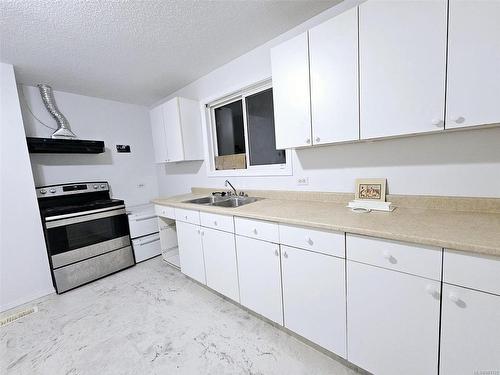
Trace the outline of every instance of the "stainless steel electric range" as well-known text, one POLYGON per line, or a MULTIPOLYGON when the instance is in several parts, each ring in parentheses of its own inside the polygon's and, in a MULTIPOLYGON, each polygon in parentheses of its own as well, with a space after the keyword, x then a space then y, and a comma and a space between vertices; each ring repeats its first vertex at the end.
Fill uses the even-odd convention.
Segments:
POLYGON ((40 209, 53 281, 57 293, 61 293, 105 276, 135 265, 135 260, 131 245, 128 221, 124 201, 110 198, 109 186, 107 182, 87 182, 36 187, 36 192, 40 209))

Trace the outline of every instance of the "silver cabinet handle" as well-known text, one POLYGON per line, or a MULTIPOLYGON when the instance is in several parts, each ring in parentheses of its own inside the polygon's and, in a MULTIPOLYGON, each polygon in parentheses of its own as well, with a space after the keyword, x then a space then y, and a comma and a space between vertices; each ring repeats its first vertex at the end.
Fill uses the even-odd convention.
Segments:
POLYGON ((306 141, 307 144, 310 144, 311 143, 311 139, 309 138, 307 138, 306 141))
POLYGON ((275 256, 279 256, 279 251, 276 249, 274 252, 275 256))
POLYGON ((440 119, 436 118, 431 121, 432 125, 433 125, 440 128, 443 126, 443 121, 440 119))
POLYGON ((285 251, 283 255, 284 258, 288 258, 288 255, 286 251, 285 251))
POLYGON ((315 140, 316 142, 320 142, 320 137, 316 137, 315 140))
POLYGON ((150 215, 139 217, 136 218, 135 221, 141 221, 153 218, 154 218, 158 215, 153 214, 151 215, 150 215))
POLYGON ((161 239, 158 237, 156 238, 142 242, 139 243, 141 247, 142 246, 153 242, 159 241, 161 239))
POLYGON ((431 285, 427 285, 426 288, 426 292, 430 295, 436 299, 439 299, 440 297, 440 291, 436 288, 431 285))

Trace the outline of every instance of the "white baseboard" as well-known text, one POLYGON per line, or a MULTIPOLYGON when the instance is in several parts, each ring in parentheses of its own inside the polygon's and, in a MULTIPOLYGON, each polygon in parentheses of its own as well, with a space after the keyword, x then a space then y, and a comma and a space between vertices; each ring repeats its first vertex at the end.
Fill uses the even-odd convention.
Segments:
POLYGON ((4 312, 6 311, 25 304, 50 294, 55 293, 55 289, 52 287, 49 288, 40 290, 33 293, 27 296, 25 296, 9 302, 5 304, 0 305, 0 312, 4 312))

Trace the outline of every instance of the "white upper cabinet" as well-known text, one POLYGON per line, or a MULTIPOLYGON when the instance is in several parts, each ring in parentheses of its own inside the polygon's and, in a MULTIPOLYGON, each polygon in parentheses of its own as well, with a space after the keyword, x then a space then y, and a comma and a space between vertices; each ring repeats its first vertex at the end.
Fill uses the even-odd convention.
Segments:
POLYGON ((311 135, 311 124, 309 78, 308 36, 306 32, 295 37, 273 48, 271 53, 273 91, 273 100, 275 124, 276 144, 276 149, 310 146, 312 142, 311 135))
POLYGON ((155 161, 157 163, 161 163, 167 161, 167 156, 166 139, 165 128, 163 120, 163 114, 161 106, 153 108, 150 112, 150 119, 152 131, 153 144, 155 161))
POLYGON ((155 162, 159 163, 195 160, 203 160, 204 156, 203 150, 200 109, 199 103, 193 100, 177 97, 165 103, 152 109, 150 114, 153 138, 153 144, 155 151, 155 162))
POLYGON ((177 98, 175 98, 163 104, 162 109, 166 138, 167 157, 167 161, 180 161, 184 159, 184 154, 183 135, 181 129, 181 123, 179 102, 177 98))
POLYGON ((358 90, 358 8, 353 8, 313 28, 309 32, 310 69, 312 122, 312 143, 316 145, 335 142, 357 140, 359 139, 359 113, 358 90))
POLYGON ((360 106, 360 134, 363 139, 436 131, 444 128, 447 15, 447 0, 384 1, 372 0, 359 5, 360 106))
POLYGON ((448 61, 447 80, 447 93, 446 128, 454 128, 485 124, 500 123, 500 104, 499 100, 500 86, 500 1, 450 0, 449 7, 448 61))

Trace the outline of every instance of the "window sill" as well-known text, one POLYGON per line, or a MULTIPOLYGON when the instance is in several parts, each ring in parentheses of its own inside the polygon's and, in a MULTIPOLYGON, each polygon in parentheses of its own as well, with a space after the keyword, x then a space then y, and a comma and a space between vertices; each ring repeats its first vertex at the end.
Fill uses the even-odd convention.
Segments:
POLYGON ((293 175, 291 165, 287 165, 283 168, 264 168, 260 169, 256 168, 246 169, 224 170, 209 170, 207 174, 209 178, 210 177, 243 177, 274 176, 289 176, 293 175))

